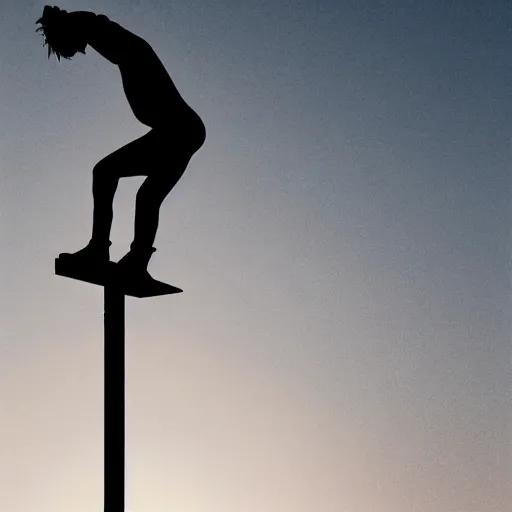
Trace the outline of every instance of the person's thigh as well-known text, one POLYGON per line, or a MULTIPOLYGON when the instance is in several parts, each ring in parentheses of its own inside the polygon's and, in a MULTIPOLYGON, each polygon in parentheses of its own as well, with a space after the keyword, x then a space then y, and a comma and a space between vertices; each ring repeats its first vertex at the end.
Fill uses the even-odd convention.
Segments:
POLYGON ((172 159, 172 155, 173 151, 171 145, 155 130, 150 130, 148 133, 122 147, 105 157, 96 164, 95 171, 100 174, 106 173, 117 178, 135 176, 148 176, 151 174, 159 174, 164 171, 163 167, 168 167, 172 159))

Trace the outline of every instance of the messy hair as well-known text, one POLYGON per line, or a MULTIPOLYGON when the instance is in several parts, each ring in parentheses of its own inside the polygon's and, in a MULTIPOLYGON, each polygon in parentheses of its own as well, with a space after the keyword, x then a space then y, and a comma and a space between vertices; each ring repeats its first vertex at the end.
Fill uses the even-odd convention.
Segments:
POLYGON ((62 50, 66 45, 66 39, 73 34, 71 34, 70 29, 67 25, 66 20, 67 11, 61 9, 56 6, 45 5, 42 17, 37 20, 36 23, 42 25, 36 29, 36 32, 42 32, 44 39, 43 46, 48 46, 48 60, 51 54, 55 54, 58 60, 62 57, 69 59, 72 57, 62 54, 62 50))

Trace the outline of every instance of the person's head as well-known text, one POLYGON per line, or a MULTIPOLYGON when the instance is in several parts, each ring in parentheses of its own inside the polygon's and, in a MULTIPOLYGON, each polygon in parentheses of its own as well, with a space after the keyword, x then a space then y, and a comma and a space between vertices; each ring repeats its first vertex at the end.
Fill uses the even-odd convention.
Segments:
POLYGON ((48 44, 48 59, 53 52, 59 61, 61 56, 67 59, 71 58, 78 52, 85 54, 85 49, 87 41, 81 29, 74 24, 71 18, 67 12, 56 7, 45 5, 42 17, 38 19, 36 23, 42 25, 35 32, 42 31, 45 39, 43 46, 48 44))

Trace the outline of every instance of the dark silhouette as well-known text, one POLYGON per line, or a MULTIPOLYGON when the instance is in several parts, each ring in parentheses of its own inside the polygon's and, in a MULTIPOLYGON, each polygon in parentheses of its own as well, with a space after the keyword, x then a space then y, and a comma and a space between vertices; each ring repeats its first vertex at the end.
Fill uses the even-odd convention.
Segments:
POLYGON ((100 161, 93 169, 93 191, 94 207, 92 237, 87 246, 75 253, 63 253, 55 261, 55 274, 99 285, 104 287, 104 512, 124 512, 125 501, 125 296, 148 297, 180 293, 181 289, 152 279, 147 270, 158 225, 159 209, 164 199, 182 175, 192 155, 204 144, 205 128, 200 118, 183 100, 161 62, 148 43, 102 15, 82 11, 69 13, 56 7, 45 6, 42 17, 37 21, 48 45, 48 58, 53 52, 59 60, 61 56, 70 60, 77 52, 84 53, 87 43, 111 62, 119 66, 126 96, 137 119, 151 128, 147 134, 123 147, 100 161), (110 236, 113 200, 120 177, 140 175, 147 176, 136 196, 135 235, 129 251, 117 264, 109 261, 110 236))
POLYGON ((161 204, 183 174, 192 156, 204 143, 206 136, 205 126, 195 111, 184 101, 162 63, 150 45, 145 40, 122 27, 105 16, 85 11, 68 12, 57 7, 45 6, 42 17, 36 22, 42 26, 36 30, 43 32, 48 50, 48 59, 53 52, 60 62, 60 57, 71 59, 77 52, 85 54, 85 49, 88 44, 105 58, 119 67, 125 94, 136 118, 151 129, 147 134, 131 142, 99 161, 94 167, 92 188, 94 205, 92 236, 88 244, 82 249, 72 254, 64 253, 59 256, 76 266, 90 266, 98 268, 109 264, 110 235, 113 215, 113 201, 120 177, 147 176, 137 193, 136 202, 134 238, 129 251, 116 265, 116 271, 130 274, 133 279, 148 277, 147 266, 155 249, 153 245, 158 227, 159 212, 161 204))

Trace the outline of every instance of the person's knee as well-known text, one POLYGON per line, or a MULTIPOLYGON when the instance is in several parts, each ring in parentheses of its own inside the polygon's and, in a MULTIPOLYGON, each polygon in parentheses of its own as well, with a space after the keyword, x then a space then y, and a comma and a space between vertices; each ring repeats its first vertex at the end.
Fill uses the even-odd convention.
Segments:
POLYGON ((93 176, 93 182, 103 182, 101 183, 110 182, 115 183, 118 179, 115 169, 109 164, 106 158, 99 161, 93 168, 92 174, 93 176))
POLYGON ((139 189, 136 195, 136 204, 143 207, 147 209, 153 209, 158 210, 161 204, 167 195, 168 191, 164 186, 148 186, 147 183, 143 183, 139 189))
POLYGON ((102 159, 101 161, 95 164, 92 171, 93 179, 95 181, 105 176, 105 166, 102 159))

